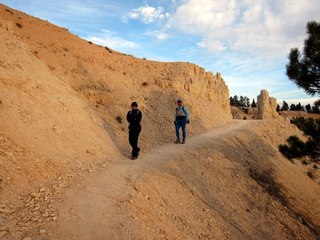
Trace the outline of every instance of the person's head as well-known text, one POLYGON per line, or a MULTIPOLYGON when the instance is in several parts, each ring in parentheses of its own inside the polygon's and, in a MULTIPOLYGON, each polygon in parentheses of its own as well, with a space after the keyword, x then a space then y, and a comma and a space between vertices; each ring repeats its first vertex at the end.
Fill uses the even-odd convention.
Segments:
POLYGON ((137 109, 138 107, 138 106, 137 102, 132 102, 131 105, 131 109, 137 109))
POLYGON ((180 99, 177 100, 177 104, 180 108, 182 105, 182 100, 180 99))

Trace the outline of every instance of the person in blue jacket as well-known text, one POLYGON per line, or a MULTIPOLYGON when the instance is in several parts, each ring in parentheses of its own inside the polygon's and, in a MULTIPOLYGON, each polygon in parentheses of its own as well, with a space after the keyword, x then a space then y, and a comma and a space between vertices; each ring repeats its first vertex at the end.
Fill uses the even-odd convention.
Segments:
POLYGON ((185 144, 186 140, 186 124, 189 124, 190 122, 190 115, 188 111, 187 107, 183 106, 182 100, 180 99, 177 100, 177 105, 175 109, 175 113, 174 120, 176 135, 176 139, 175 143, 177 144, 182 143, 180 144, 185 144), (180 128, 182 128, 182 141, 180 141, 180 128))

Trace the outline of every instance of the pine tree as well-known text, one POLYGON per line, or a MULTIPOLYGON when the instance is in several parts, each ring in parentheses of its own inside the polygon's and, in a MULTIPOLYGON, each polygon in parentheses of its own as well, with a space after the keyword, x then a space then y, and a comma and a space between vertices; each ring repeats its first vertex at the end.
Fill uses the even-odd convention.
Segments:
POLYGON ((280 110, 280 105, 278 103, 277 106, 276 111, 279 112, 280 110))
POLYGON ((308 103, 305 107, 306 110, 309 114, 311 110, 311 105, 309 104, 308 103))
POLYGON ((251 106, 252 107, 257 107, 256 104, 255 99, 253 99, 251 106))
POLYGON ((290 106, 290 111, 296 111, 296 105, 292 103, 290 106))
POLYGON ((289 105, 284 101, 283 100, 283 104, 281 110, 282 111, 288 111, 289 109, 289 105))
POLYGON ((286 72, 288 77, 292 81, 299 87, 304 89, 309 95, 314 95, 320 93, 320 23, 315 21, 307 22, 307 30, 308 38, 304 42, 304 46, 303 55, 302 57, 300 51, 296 48, 291 49, 289 56, 288 55, 289 62, 286 66, 286 72))

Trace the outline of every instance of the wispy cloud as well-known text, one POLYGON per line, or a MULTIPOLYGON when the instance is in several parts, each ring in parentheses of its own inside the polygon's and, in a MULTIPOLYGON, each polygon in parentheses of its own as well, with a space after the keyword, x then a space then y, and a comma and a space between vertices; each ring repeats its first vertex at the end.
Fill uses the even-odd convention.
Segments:
POLYGON ((171 15, 168 13, 164 12, 164 8, 162 7, 154 7, 147 5, 137 8, 134 9, 133 8, 127 16, 125 16, 124 21, 128 21, 128 19, 137 19, 147 24, 152 23, 156 21, 160 21, 168 18, 171 15))
POLYGON ((102 30, 101 32, 96 34, 95 36, 91 36, 83 37, 83 38, 103 46, 107 46, 118 51, 125 51, 129 49, 136 48, 140 47, 137 43, 130 41, 126 40, 123 38, 118 36, 117 33, 107 30, 102 30))
POLYGON ((154 38, 158 40, 166 40, 171 37, 170 36, 170 35, 162 31, 156 30, 151 32, 146 32, 144 35, 153 37, 154 38))

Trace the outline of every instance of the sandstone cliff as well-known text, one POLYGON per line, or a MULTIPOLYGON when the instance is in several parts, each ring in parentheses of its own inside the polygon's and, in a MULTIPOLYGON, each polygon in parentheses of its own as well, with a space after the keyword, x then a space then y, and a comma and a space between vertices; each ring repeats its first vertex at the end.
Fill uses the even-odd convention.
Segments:
MULTIPOLYGON (((130 149, 127 139, 127 125, 125 117, 132 101, 137 101, 143 114, 143 130, 140 139, 141 145, 144 150, 161 143, 174 141, 173 116, 176 99, 181 97, 191 113, 191 123, 188 127, 188 134, 191 135, 226 122, 231 119, 228 88, 219 73, 215 75, 194 64, 181 62, 169 63, 144 60, 115 51, 106 47, 98 46, 82 39, 62 28, 12 9, 0 4, 0 133, 14 145, 22 148, 41 164, 47 161, 57 166, 57 170, 75 161, 81 163, 106 159, 117 151, 128 155, 130 149)), ((8 176, 12 173, 5 171, 8 176)))

